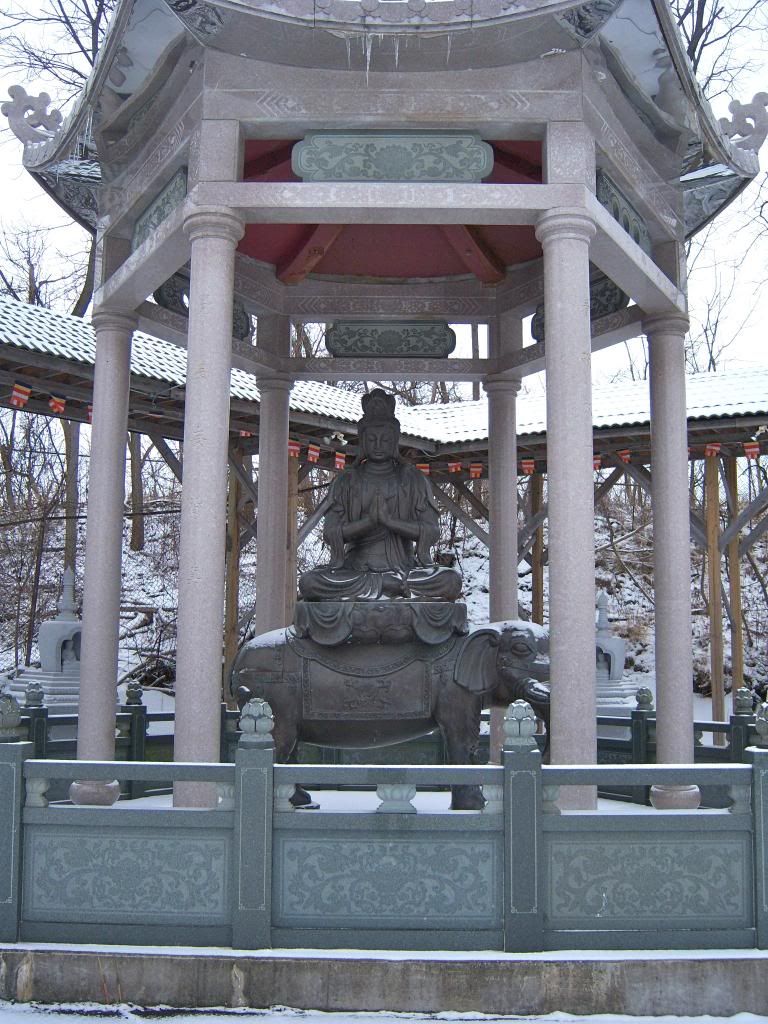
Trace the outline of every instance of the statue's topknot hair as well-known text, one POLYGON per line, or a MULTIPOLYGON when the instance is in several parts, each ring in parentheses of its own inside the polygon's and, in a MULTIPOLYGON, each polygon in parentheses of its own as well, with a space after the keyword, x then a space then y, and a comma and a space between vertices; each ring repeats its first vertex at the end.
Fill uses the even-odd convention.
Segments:
MULTIPOLYGON (((375 426, 391 426, 396 433, 396 438, 399 439, 400 429, 400 423, 395 414, 396 405, 394 396, 377 387, 372 391, 363 395, 361 401, 363 409, 363 416, 358 422, 358 434, 361 438, 366 429, 375 426)), ((357 462, 364 460, 364 448, 361 444, 357 462)), ((403 462, 396 447, 394 457, 396 462, 403 462)))
POLYGON ((394 396, 377 387, 376 389, 362 396, 363 417, 360 424, 365 426, 393 421, 400 427, 395 415, 396 404, 394 396))

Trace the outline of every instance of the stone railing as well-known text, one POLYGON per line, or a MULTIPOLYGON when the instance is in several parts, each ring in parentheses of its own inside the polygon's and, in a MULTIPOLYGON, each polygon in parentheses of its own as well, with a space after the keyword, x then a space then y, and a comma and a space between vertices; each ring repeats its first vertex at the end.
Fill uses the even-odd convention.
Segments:
POLYGON ((768 901, 763 876, 768 829, 763 810, 768 794, 768 749, 748 748, 750 764, 707 766, 543 766, 532 736, 533 716, 521 701, 508 711, 503 764, 473 767, 274 765, 269 706, 259 702, 244 713, 235 764, 187 764, 152 762, 81 762, 31 759, 32 745, 19 739, 0 744, 0 856, 7 867, 0 884, 0 941, 106 942, 211 945, 257 948, 271 947, 508 949, 768 946, 768 901), (652 785, 718 787, 730 794, 728 809, 667 812, 601 800, 597 810, 558 812, 558 802, 569 786, 639 790, 652 785), (213 795, 210 811, 172 806, 170 796, 118 801, 112 808, 77 806, 48 797, 73 780, 117 780, 149 788, 159 784, 198 783, 213 795), (487 802, 481 812, 451 812, 445 786, 482 785, 487 802), (295 811, 288 800, 295 783, 317 789, 320 811, 295 811))

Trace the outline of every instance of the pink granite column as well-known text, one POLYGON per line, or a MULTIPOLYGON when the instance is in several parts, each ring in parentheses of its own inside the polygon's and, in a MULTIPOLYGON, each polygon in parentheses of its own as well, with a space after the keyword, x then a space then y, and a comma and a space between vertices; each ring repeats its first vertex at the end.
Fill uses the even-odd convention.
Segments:
MULTIPOLYGON (((92 319, 96 337, 91 444, 88 485, 86 546, 83 591, 83 624, 80 667, 81 671, 77 756, 83 760, 112 760, 114 756, 117 693, 118 648, 127 429, 129 402, 131 342, 137 319, 132 314, 104 309, 94 312, 92 319)), ((119 794, 118 784, 75 783, 71 787, 71 797, 75 803, 113 803, 119 794)))
MULTIPOLYGON (((652 506, 653 517, 657 726, 657 763, 694 763, 693 717, 690 534, 688 472, 687 413, 685 386, 685 335, 688 329, 687 316, 659 315, 644 320, 643 329, 648 338, 650 363, 652 506)), ((659 808, 697 808, 701 799, 697 786, 653 786, 651 793, 652 803, 659 808)))
MULTIPOLYGON (((483 384, 488 396, 489 478, 488 506, 489 512, 489 621, 495 622, 518 618, 518 561, 517 556, 518 534, 516 408, 516 397, 522 383, 515 379, 489 379, 483 384)), ((493 704, 490 710, 490 761, 500 763, 504 737, 503 726, 507 705, 493 704)))
POLYGON ((518 566, 517 555, 518 531, 516 412, 516 397, 522 382, 514 379, 489 379, 483 384, 488 395, 489 509, 489 618, 491 622, 509 619, 516 619, 518 615, 518 566))
MULTIPOLYGON (((174 756, 176 761, 219 762, 219 711, 221 696, 227 479, 233 296, 235 248, 244 231, 242 220, 227 209, 199 209, 188 217, 184 225, 191 242, 191 275, 184 433, 184 478, 182 488, 176 683, 176 710, 174 756)), ((184 783, 175 786, 174 803, 178 806, 211 806, 216 796, 211 787, 184 783)))
POLYGON ((285 598, 287 582, 287 564, 285 555, 288 532, 288 459, 290 379, 281 377, 260 377, 258 383, 260 394, 259 425, 258 515, 255 626, 257 634, 285 626, 285 598))
MULTIPOLYGON (((555 209, 542 214, 535 232, 544 252, 549 568, 549 610, 552 695, 550 756, 553 764, 590 764, 596 761, 596 716, 595 585, 592 414, 591 395, 591 336, 589 310, 589 244, 595 233, 594 222, 580 209, 555 209)), ((592 787, 572 787, 561 792, 560 807, 593 807, 596 795, 592 787)))

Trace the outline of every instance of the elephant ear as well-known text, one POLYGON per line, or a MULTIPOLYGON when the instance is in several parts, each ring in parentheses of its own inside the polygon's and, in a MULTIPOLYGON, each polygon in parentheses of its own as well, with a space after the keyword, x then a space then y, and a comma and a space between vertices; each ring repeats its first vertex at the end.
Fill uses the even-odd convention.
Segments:
POLYGON ((497 651, 500 640, 500 633, 492 628, 484 628, 472 632, 462 643, 454 668, 454 681, 463 688, 478 695, 487 693, 494 689, 497 680, 496 673, 496 665, 497 651))

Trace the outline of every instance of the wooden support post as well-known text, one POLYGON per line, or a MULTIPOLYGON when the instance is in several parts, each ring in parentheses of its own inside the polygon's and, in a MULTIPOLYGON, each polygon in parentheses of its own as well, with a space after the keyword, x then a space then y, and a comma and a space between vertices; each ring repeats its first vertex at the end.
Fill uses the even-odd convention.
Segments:
POLYGON ((142 551, 145 544, 143 487, 142 468, 141 435, 136 432, 129 432, 128 443, 130 458, 131 504, 132 517, 131 522, 130 547, 132 551, 142 551))
MULTIPOLYGON (((544 621, 544 581, 543 577, 544 557, 544 545, 543 524, 536 529, 531 557, 532 593, 532 621, 542 625, 544 621)), ((543 500, 543 474, 535 473, 530 477, 531 514, 532 518, 542 510, 543 500)))
MULTIPOLYGON (((479 359, 479 326, 476 322, 471 325, 471 354, 473 359, 479 359)), ((472 400, 477 402, 480 398, 480 382, 476 381, 472 383, 472 400)), ((474 491, 478 492, 478 487, 476 486, 474 491)))
MULTIPOLYGON (((710 633, 710 662, 712 715, 714 721, 725 721, 725 706, 723 662, 722 607, 719 537, 720 527, 720 496, 718 462, 718 456, 706 456, 705 461, 705 483, 704 487, 705 525, 708 572, 708 590, 710 633)), ((722 734, 715 734, 714 740, 716 745, 722 745, 723 739, 722 734)))
POLYGON ((297 520, 299 469, 299 460, 291 458, 288 461, 288 496, 287 509, 288 523, 286 535, 286 565, 285 622, 289 623, 293 622, 297 592, 297 557, 298 537, 297 520))
MULTIPOLYGON (((731 632, 732 698, 738 689, 744 685, 744 648, 741 585, 739 539, 736 534, 727 546, 726 553, 730 585, 731 632)), ((730 456, 725 460, 726 484, 730 496, 729 509, 731 522, 735 520, 739 513, 738 484, 738 462, 736 456, 730 456)))
POLYGON ((239 642, 239 585, 240 563, 240 535, 238 509, 240 497, 240 483, 237 473, 233 471, 231 464, 240 460, 242 454, 233 450, 230 459, 230 466, 227 508, 226 559, 225 596, 224 651, 222 690, 224 701, 231 703, 229 688, 229 677, 232 665, 237 654, 239 642))
POLYGON ((80 444, 80 424, 76 421, 61 420, 64 436, 66 457, 65 524, 64 559, 64 567, 76 572, 77 534, 77 517, 79 505, 79 466, 80 444))

